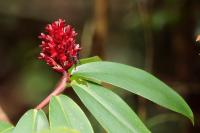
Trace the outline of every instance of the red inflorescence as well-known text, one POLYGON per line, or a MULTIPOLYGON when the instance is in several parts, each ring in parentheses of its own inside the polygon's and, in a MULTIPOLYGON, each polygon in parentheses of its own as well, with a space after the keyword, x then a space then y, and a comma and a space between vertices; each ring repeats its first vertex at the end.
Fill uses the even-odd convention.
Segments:
POLYGON ((78 59, 78 53, 80 50, 79 44, 76 44, 75 42, 75 38, 77 34, 71 26, 65 24, 65 20, 60 19, 50 24, 48 24, 45 29, 47 33, 48 34, 41 33, 41 35, 39 37, 42 41, 40 45, 41 50, 40 54, 38 58, 45 61, 48 65, 52 67, 55 71, 59 72, 63 72, 67 71, 70 67, 77 63, 78 59))

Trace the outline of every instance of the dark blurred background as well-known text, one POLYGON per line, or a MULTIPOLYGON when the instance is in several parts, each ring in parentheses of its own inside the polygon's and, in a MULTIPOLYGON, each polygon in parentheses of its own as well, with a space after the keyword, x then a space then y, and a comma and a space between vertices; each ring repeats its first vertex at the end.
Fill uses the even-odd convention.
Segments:
MULTIPOLYGON (((134 66, 145 70, 155 75, 175 89, 188 103, 194 112, 195 118, 195 126, 193 127, 189 120, 180 115, 158 106, 142 98, 126 92, 115 89, 140 117, 150 129, 154 133, 200 133, 200 56, 198 55, 200 51, 200 43, 195 42, 196 37, 200 32, 200 0, 5 0, 0 2, 0 113, 0 119, 6 119, 4 111, 14 125, 23 113, 29 109, 34 107, 46 96, 50 93, 61 75, 54 72, 43 62, 36 60, 39 53, 38 46, 40 42, 38 38, 39 33, 42 32, 46 24, 60 18, 66 19, 67 22, 73 26, 78 33, 77 42, 81 44, 82 48, 81 55, 82 58, 94 55, 98 55, 106 60, 118 62, 134 66)), ((96 133, 104 133, 102 129, 90 114, 85 110, 89 116, 96 133)), ((81 104, 77 97, 71 89, 66 92, 74 99, 81 104)))

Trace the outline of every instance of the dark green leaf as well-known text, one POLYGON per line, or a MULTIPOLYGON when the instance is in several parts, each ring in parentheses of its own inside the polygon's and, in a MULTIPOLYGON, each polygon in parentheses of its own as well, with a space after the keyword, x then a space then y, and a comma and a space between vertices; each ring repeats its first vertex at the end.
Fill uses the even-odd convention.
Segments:
POLYGON ((110 133, 148 133, 150 132, 145 126, 137 116, 123 100, 117 95, 111 91, 101 86, 96 84, 89 83, 85 84, 87 85, 79 84, 75 81, 73 81, 71 85, 77 94, 88 109, 94 116, 104 128, 104 129, 110 133))
POLYGON ((102 61, 102 59, 101 58, 97 56, 95 56, 91 57, 82 59, 80 59, 80 64, 84 64, 92 62, 102 61))
POLYGON ((21 118, 14 129, 13 133, 31 133, 40 131, 44 129, 48 129, 49 127, 48 121, 45 114, 42 110, 30 109, 32 110, 27 111, 21 118))
MULTIPOLYGON (((96 56, 94 56, 92 57, 80 59, 80 61, 77 65, 77 66, 88 63, 93 62, 102 61, 100 57, 96 56)), ((73 65, 68 71, 70 74, 71 72, 74 68, 77 68, 73 65)))
POLYGON ((142 70, 122 64, 110 62, 105 62, 101 61, 103 62, 95 62, 82 65, 77 67, 75 71, 74 69, 72 73, 75 79, 76 78, 82 78, 98 83, 105 82, 124 89, 148 99, 162 106, 174 111, 182 114, 189 118, 192 122, 193 123, 194 121, 193 114, 190 108, 183 98, 172 89, 164 83, 152 75, 142 70))
POLYGON ((80 108, 72 99, 66 96, 62 95, 54 97, 51 98, 49 109, 49 114, 50 124, 51 128, 58 127, 67 127, 75 129, 81 132, 82 133, 93 133, 93 130, 91 125, 89 121, 82 110, 80 108))
POLYGON ((147 120, 147 125, 151 130, 154 126, 156 128, 157 125, 167 122, 170 122, 168 121, 172 122, 175 121, 173 122, 177 122, 181 120, 180 116, 175 115, 175 114, 168 113, 166 114, 160 114, 153 117, 147 120))

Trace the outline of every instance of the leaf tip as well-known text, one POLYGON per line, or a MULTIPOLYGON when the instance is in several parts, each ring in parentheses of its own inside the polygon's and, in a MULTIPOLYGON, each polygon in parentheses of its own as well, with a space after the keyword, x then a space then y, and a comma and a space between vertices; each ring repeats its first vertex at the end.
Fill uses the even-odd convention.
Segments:
POLYGON ((195 124, 194 115, 191 109, 189 107, 190 111, 189 114, 188 114, 184 116, 188 117, 194 127, 195 124))
POLYGON ((193 126, 195 125, 194 117, 192 113, 192 117, 191 115, 190 120, 191 121, 193 126))

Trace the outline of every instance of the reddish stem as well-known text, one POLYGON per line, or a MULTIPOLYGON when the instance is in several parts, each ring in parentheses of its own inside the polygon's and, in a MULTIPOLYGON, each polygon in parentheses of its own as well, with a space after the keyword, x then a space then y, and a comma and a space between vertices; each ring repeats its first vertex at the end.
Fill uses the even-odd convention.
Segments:
POLYGON ((44 108, 49 102, 52 96, 55 96, 61 93, 65 90, 66 83, 68 82, 69 78, 69 74, 66 72, 64 72, 62 78, 61 79, 52 93, 47 96, 35 109, 39 109, 37 110, 44 108))

